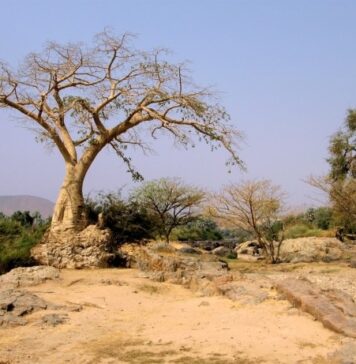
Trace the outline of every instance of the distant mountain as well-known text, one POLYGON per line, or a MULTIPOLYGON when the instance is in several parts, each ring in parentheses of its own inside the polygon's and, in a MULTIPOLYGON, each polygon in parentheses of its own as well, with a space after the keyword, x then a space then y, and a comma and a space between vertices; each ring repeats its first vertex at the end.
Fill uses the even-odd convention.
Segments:
POLYGON ((19 210, 22 211, 27 211, 34 212, 38 211, 44 218, 51 216, 53 212, 54 203, 46 199, 39 197, 27 195, 16 195, 14 196, 0 196, 0 211, 6 215, 10 215, 19 210))

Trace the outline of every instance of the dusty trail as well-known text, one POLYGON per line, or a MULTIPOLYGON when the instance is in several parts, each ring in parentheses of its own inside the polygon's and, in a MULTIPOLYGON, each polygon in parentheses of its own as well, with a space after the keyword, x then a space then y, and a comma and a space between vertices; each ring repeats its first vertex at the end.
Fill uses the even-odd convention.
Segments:
POLYGON ((53 326, 42 323, 40 318, 50 311, 40 311, 28 316, 29 322, 27 326, 0 329, 0 363, 24 363, 28 364, 63 363, 201 363, 326 363, 327 354, 336 350, 350 340, 325 329, 322 324, 294 308, 286 301, 273 297, 259 304, 245 304, 231 301, 223 297, 200 297, 183 287, 166 283, 156 283, 148 280, 137 270, 62 270, 60 280, 47 282, 38 286, 26 288, 41 297, 56 304, 78 304, 82 306, 82 311, 65 312, 69 319, 64 324, 53 326))

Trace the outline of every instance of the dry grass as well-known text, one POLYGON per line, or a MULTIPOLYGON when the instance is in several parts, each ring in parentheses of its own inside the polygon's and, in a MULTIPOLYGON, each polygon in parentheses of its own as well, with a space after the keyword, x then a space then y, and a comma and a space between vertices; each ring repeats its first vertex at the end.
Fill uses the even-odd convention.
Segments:
MULTIPOLYGON (((191 347, 178 350, 173 350, 169 348, 171 342, 155 344, 151 342, 145 342, 142 340, 123 339, 121 334, 118 337, 114 338, 112 336, 104 339, 87 344, 91 351, 93 356, 91 364, 95 364, 104 360, 115 362, 121 362, 131 364, 158 364, 162 363, 183 364, 233 364, 237 363, 242 364, 253 364, 254 362, 247 359, 238 352, 235 357, 231 359, 220 353, 211 353, 205 357, 197 356, 192 353, 186 354, 191 351, 191 347)), ((263 361, 258 362, 263 364, 263 361)))
POLYGON ((136 286, 138 290, 146 293, 153 294, 161 294, 167 291, 168 288, 166 287, 162 287, 162 285, 158 286, 160 285, 145 284, 141 284, 141 285, 136 286))

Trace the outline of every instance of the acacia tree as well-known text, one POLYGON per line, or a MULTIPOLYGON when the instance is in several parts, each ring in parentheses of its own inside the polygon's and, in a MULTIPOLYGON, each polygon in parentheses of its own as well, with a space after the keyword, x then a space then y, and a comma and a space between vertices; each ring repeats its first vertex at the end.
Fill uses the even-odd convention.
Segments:
POLYGON ((268 180, 262 180, 260 181, 249 181, 238 184, 233 184, 225 187, 221 193, 215 195, 210 210, 210 214, 214 217, 230 225, 234 226, 255 236, 265 255, 273 264, 279 261, 280 248, 284 238, 283 229, 283 225, 279 219, 282 208, 283 196, 279 187, 274 185, 268 180))
POLYGON ((196 209, 202 201, 204 197, 204 193, 197 188, 183 184, 182 181, 164 178, 146 183, 135 191, 132 196, 132 200, 136 202, 147 210, 154 220, 160 237, 165 239, 167 243, 169 243, 171 232, 176 227, 185 225, 195 219, 196 215, 196 209))
POLYGON ((65 177, 54 210, 50 233, 60 233, 64 231, 80 231, 88 224, 85 213, 82 189, 85 176, 99 152, 106 147, 111 147, 126 164, 134 179, 140 179, 141 175, 135 170, 127 153, 128 147, 137 147, 147 151, 149 137, 156 138, 165 133, 172 135, 176 143, 186 146, 194 145, 194 132, 213 147, 222 146, 230 153, 229 163, 243 165, 235 152, 234 142, 239 135, 229 122, 229 116, 222 107, 214 103, 213 96, 209 90, 194 85, 184 64, 173 64, 166 61, 164 50, 155 50, 148 52, 137 50, 131 46, 132 36, 125 34, 119 38, 105 31, 96 36, 93 45, 48 43, 42 52, 29 54, 22 65, 15 72, 5 63, 0 63, 0 107, 10 109, 20 115, 34 127, 37 133, 37 140, 53 145, 60 152, 65 164, 65 177))

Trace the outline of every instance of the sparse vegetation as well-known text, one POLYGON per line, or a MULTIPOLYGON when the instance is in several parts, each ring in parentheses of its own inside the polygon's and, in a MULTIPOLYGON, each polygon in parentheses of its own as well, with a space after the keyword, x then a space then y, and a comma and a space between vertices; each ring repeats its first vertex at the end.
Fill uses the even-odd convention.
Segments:
POLYGON ((49 225, 49 221, 41 219, 38 214, 32 216, 28 211, 22 212, 18 211, 11 216, 13 217, 0 216, 0 274, 4 273, 18 266, 28 266, 34 264, 33 260, 30 256, 30 250, 42 237, 49 225))
POLYGON ((250 181, 225 187, 221 193, 216 195, 210 210, 212 216, 247 232, 252 234, 262 248, 266 257, 273 263, 279 262, 280 247, 284 239, 284 226, 281 220, 281 213, 283 197, 279 187, 273 185, 269 180, 262 180, 260 181, 250 181))

